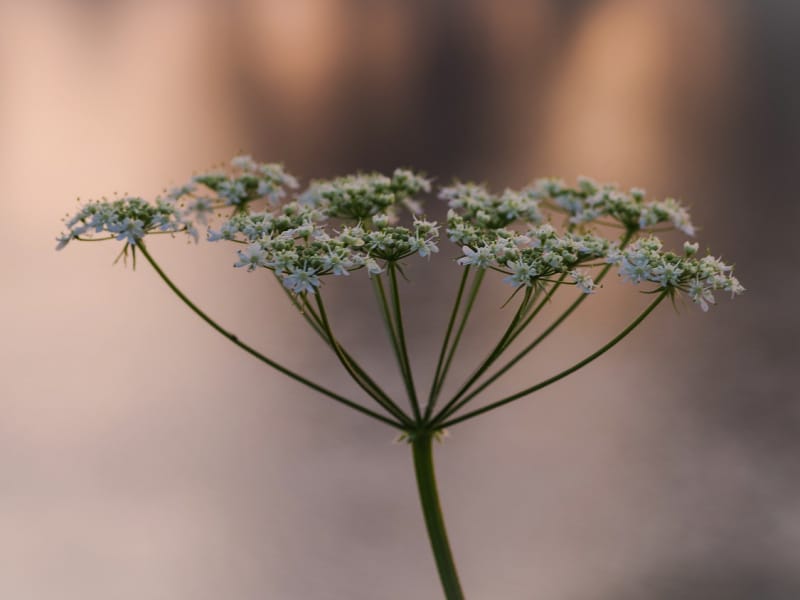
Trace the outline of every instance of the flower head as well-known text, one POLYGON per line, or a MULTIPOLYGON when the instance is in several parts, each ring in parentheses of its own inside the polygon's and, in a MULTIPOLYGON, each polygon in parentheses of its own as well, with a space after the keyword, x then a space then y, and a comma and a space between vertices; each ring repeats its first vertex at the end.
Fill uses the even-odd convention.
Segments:
POLYGON ((658 238, 651 236, 636 241, 618 255, 615 261, 619 268, 619 273, 622 278, 635 284, 642 283, 654 283, 657 287, 673 292, 684 292, 705 311, 714 303, 713 291, 724 290, 734 296, 742 294, 745 290, 733 273, 733 267, 710 255, 700 258, 695 257, 696 250, 692 244, 685 251, 683 256, 670 252, 662 252, 662 243, 658 238))
MULTIPOLYGON (((305 192, 296 196, 298 182, 279 163, 259 163, 249 156, 236 156, 225 169, 200 174, 151 203, 136 197, 88 202, 65 222, 67 231, 57 238, 58 250, 78 239, 115 239, 135 248, 147 235, 184 233, 196 240, 198 224, 208 226, 208 241, 238 242, 236 266, 250 271, 271 270, 294 294, 314 294, 326 276, 344 277, 362 268, 370 277, 379 276, 388 265, 416 255, 429 259, 440 250, 439 224, 423 217, 419 196, 431 191, 430 179, 407 169, 395 169, 391 174, 363 173, 313 182, 305 192), (401 219, 402 208, 412 214, 401 219)), ((731 267, 710 255, 698 259, 699 244, 685 242, 682 255, 663 251, 661 241, 653 236, 637 238, 641 230, 667 224, 691 236, 695 230, 686 208, 674 199, 647 201, 643 189, 624 190, 583 177, 572 187, 557 179, 541 179, 521 190, 507 189, 497 195, 478 183, 459 183, 439 189, 439 197, 449 204, 445 227, 447 238, 461 249, 457 264, 501 272, 512 287, 542 287, 555 281, 573 284, 587 295, 598 290, 591 268, 613 263, 622 278, 635 284, 650 283, 671 293, 682 292, 705 310, 714 302, 714 292, 722 291, 735 296, 744 292, 731 267), (614 224, 623 226, 626 236, 619 242, 597 234, 591 226, 614 224), (547 220, 560 212, 568 215, 567 231, 560 231, 547 220)))

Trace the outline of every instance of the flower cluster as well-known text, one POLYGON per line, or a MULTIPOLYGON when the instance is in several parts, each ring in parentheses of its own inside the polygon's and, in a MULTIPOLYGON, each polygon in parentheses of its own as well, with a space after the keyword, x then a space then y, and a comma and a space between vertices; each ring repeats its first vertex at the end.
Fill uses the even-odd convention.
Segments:
POLYGON ((322 209, 330 217, 355 220, 365 220, 377 215, 385 214, 394 219, 397 209, 401 204, 414 213, 420 212, 420 207, 414 200, 415 195, 430 191, 430 181, 422 176, 405 169, 396 169, 391 178, 378 173, 352 175, 331 180, 314 182, 302 197, 304 201, 322 209))
POLYGON ((98 239, 96 234, 105 233, 118 240, 134 246, 148 233, 172 233, 185 232, 197 239, 197 232, 191 221, 187 219, 185 214, 169 201, 158 199, 154 205, 138 197, 125 197, 114 201, 103 200, 90 202, 82 206, 77 213, 65 221, 68 231, 57 238, 57 249, 61 249, 73 240, 98 239))
POLYGON ((714 291, 722 291, 730 293, 732 297, 743 293, 745 289, 732 273, 733 267, 712 256, 697 257, 698 244, 684 243, 684 255, 662 251, 662 243, 655 235, 637 240, 621 252, 612 253, 607 260, 619 266, 619 273, 622 278, 635 284, 646 282, 655 283, 659 288, 672 291, 678 290, 684 292, 706 312, 709 308, 709 304, 715 304, 714 291))
POLYGON ((591 276, 576 268, 591 261, 605 258, 609 254, 610 241, 593 235, 574 235, 569 233, 559 236, 551 225, 545 224, 531 229, 525 234, 520 234, 508 229, 495 230, 494 238, 476 246, 463 245, 462 249, 463 255, 457 262, 462 265, 473 265, 480 268, 490 268, 507 274, 505 281, 516 288, 522 286, 531 287, 537 284, 549 281, 549 277, 560 274, 569 276, 584 293, 592 293, 596 288, 591 276))
POLYGON ((370 274, 379 274, 383 269, 377 261, 396 261, 417 254, 425 258, 438 251, 438 227, 436 223, 415 217, 411 228, 390 225, 393 210, 397 204, 413 202, 412 194, 429 189, 429 181, 408 171, 397 169, 391 178, 379 174, 361 175, 324 182, 316 182, 301 198, 270 210, 258 212, 237 211, 216 230, 209 230, 209 241, 228 240, 249 244, 240 252, 235 266, 249 269, 264 268, 274 271, 288 289, 296 293, 314 293, 320 284, 320 278, 325 275, 346 276, 351 271, 365 267, 370 274), (355 219, 357 223, 351 226, 343 226, 339 231, 329 229, 326 222, 330 217, 355 219))
POLYGON ((316 224, 324 221, 326 217, 322 212, 314 208, 293 201, 273 209, 256 212, 236 212, 216 230, 209 228, 208 235, 209 241, 227 240, 232 241, 246 241, 251 242, 258 241, 266 237, 280 235, 308 237, 316 224))
POLYGON ((530 189, 530 194, 543 201, 548 201, 557 208, 568 213, 572 224, 579 225, 594 222, 603 217, 609 217, 622 225, 629 231, 633 232, 663 223, 668 223, 675 228, 690 236, 694 235, 695 229, 685 208, 677 200, 670 198, 660 201, 645 201, 645 191, 635 187, 626 193, 609 184, 599 184, 590 178, 580 177, 575 187, 569 187, 563 181, 555 179, 538 179, 530 189))
MULTIPOLYGON (((325 275, 344 276, 363 267, 370 275, 380 274, 386 265, 416 255, 428 258, 439 250, 439 224, 422 218, 417 196, 432 189, 428 178, 400 168, 388 176, 376 173, 353 175, 314 183, 300 196, 289 196, 299 183, 279 164, 259 164, 247 155, 234 158, 226 170, 199 175, 151 203, 136 197, 88 202, 66 221, 67 232, 58 238, 59 250, 72 240, 116 239, 136 248, 145 235, 186 233, 197 240, 197 224, 207 225, 209 241, 231 241, 242 245, 234 266, 252 271, 263 268, 273 271, 288 289, 297 294, 314 294, 325 275), (399 208, 404 205, 414 215, 408 224, 399 224, 399 208)), ((665 222, 689 235, 695 232, 687 212, 676 200, 646 201, 644 192, 635 188, 626 193, 582 177, 574 188, 554 179, 544 179, 521 191, 507 189, 501 194, 492 194, 482 185, 459 183, 440 189, 439 197, 448 203, 446 234, 463 252, 457 263, 501 272, 513 288, 540 287, 548 283, 570 281, 586 294, 595 291, 596 284, 585 268, 611 263, 618 265, 621 277, 635 283, 650 282, 670 291, 683 291, 705 311, 714 301, 714 292, 722 290, 738 296, 744 290, 727 265, 710 256, 696 258, 697 245, 686 244, 683 256, 662 251, 658 238, 635 239, 639 231, 665 222), (630 246, 619 248, 618 243, 575 228, 561 234, 545 221, 543 209, 567 212, 573 226, 613 219, 627 230, 623 243, 633 239, 630 246)))
POLYGON ((231 207, 240 213, 245 213, 250 202, 261 199, 276 203, 286 196, 286 189, 298 188, 297 180, 285 172, 280 164, 258 164, 250 156, 238 156, 231 161, 229 172, 216 172, 196 176, 187 184, 174 188, 152 204, 138 197, 127 197, 112 201, 106 200, 92 201, 82 206, 77 213, 66 221, 68 231, 57 238, 59 250, 74 239, 89 239, 100 233, 106 232, 119 240, 135 246, 146 234, 186 232, 197 241, 198 235, 195 223, 206 224, 208 218, 218 208, 231 207))
MULTIPOLYGON (((372 230, 360 230, 363 242, 363 247, 370 256, 388 261, 397 261, 416 253, 423 257, 429 257, 433 253, 438 252, 438 227, 437 223, 414 217, 412 228, 389 225, 389 218, 384 215, 373 217, 373 224, 377 227, 372 230)), ((350 234, 357 230, 353 229, 350 234)))
POLYGON ((203 193, 197 196, 204 208, 216 200, 226 206, 243 207, 249 202, 265 199, 274 204, 280 202, 287 194, 287 189, 296 189, 298 185, 297 179, 285 172, 282 165, 273 163, 261 164, 255 162, 250 156, 238 156, 231 161, 229 172, 216 172, 195 176, 190 184, 173 191, 172 197, 176 199, 186 195, 193 195, 201 189, 203 193), (211 191, 211 197, 204 195, 211 191))
POLYGON ((543 216, 539 207, 541 200, 529 190, 519 191, 507 189, 499 196, 489 193, 485 186, 468 183, 459 183, 441 189, 439 197, 447 202, 451 210, 450 215, 458 220, 458 224, 475 232, 503 228, 517 221, 536 224, 542 222, 543 216))
MULTIPOLYGON (((245 217, 235 217, 229 222, 249 231, 249 245, 239 252, 239 261, 234 265, 252 270, 258 267, 270 269, 281 278, 286 287, 296 293, 313 293, 320 284, 320 277, 327 275, 347 276, 350 271, 365 267, 370 274, 380 274, 383 269, 377 261, 396 261, 415 254, 425 257, 437 251, 438 226, 433 222, 416 218, 412 228, 389 226, 387 218, 377 216, 374 220, 377 225, 376 229, 366 229, 360 225, 352 227, 346 226, 331 236, 324 225, 314 223, 311 216, 298 226, 280 231, 274 229, 255 236, 245 217)), ((308 208, 309 213, 318 214, 316 209, 308 208)))

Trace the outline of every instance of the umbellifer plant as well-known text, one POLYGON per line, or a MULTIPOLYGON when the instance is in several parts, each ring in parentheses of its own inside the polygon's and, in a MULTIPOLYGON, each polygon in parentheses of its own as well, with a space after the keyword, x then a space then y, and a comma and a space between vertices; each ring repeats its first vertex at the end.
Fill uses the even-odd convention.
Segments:
POLYGON ((691 237, 695 231, 685 207, 673 199, 650 201, 638 188, 627 192, 583 178, 571 187, 559 180, 543 179, 526 188, 494 194, 481 185, 459 183, 439 189, 438 197, 449 205, 445 227, 447 238, 462 251, 456 262, 462 272, 427 395, 423 397, 409 359, 400 289, 404 262, 416 255, 427 258, 438 251, 441 225, 423 218, 419 197, 432 191, 429 179, 399 168, 390 176, 363 173, 311 184, 306 191, 297 195, 298 181, 277 164, 258 164, 248 156, 235 157, 227 168, 193 177, 190 182, 150 202, 137 197, 90 201, 65 221, 67 232, 58 238, 58 249, 73 241, 122 241, 121 258, 142 256, 181 301, 211 327, 253 357, 319 393, 395 429, 411 446, 423 515, 445 596, 450 600, 464 598, 440 510, 431 445, 448 428, 528 396, 568 376, 607 352, 635 329, 663 300, 686 296, 707 312, 717 292, 740 295, 744 290, 727 265, 712 255, 698 256, 699 244, 685 242, 680 252, 667 251, 655 233, 675 228, 691 237), (303 318, 329 347, 372 404, 359 403, 281 365, 228 331, 187 297, 157 263, 145 241, 146 236, 187 234, 197 240, 200 226, 207 227, 207 239, 236 244, 236 267, 273 275, 303 318), (470 407, 498 379, 533 350, 594 293, 612 268, 625 280, 645 287, 654 300, 610 341, 570 367, 510 395, 470 407), (361 270, 370 278, 407 394, 407 403, 389 396, 337 339, 323 297, 325 278, 346 276, 361 270), (453 396, 442 399, 443 387, 481 286, 496 271, 513 290, 507 303, 514 307, 507 327, 453 396), (557 292, 577 288, 577 297, 553 322, 509 359, 507 352, 557 292), (560 232, 551 223, 564 224, 560 232), (505 356, 500 367, 487 374, 505 356))

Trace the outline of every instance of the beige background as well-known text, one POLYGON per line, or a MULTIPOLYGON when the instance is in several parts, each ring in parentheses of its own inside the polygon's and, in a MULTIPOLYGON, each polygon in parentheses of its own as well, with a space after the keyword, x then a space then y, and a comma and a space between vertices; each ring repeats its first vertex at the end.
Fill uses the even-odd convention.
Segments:
MULTIPOLYGON (((704 315, 694 307, 662 308, 624 345, 566 382, 455 430, 438 452, 441 489, 454 549, 470 599, 790 599, 800 597, 800 557, 797 265, 798 66, 797 5, 787 1, 360 2, 20 1, 0 1, 0 249, 0 598, 19 600, 391 599, 440 597, 417 503, 408 449, 392 442, 393 432, 287 382, 230 346, 179 305, 148 268, 112 267, 115 245, 79 245, 53 252, 60 219, 80 197, 127 192, 148 196, 242 150, 286 165, 301 178, 413 164, 446 182, 455 176, 486 180, 494 186, 521 185, 538 176, 585 174, 680 197, 692 205, 702 241, 736 266, 749 293, 704 315)), ((152 249, 184 288, 223 323, 286 363, 353 391, 269 279, 231 269, 231 248, 157 240, 152 249)), ((569 364, 613 335, 644 302, 633 289, 612 283, 502 387, 507 391, 569 364)), ((457 275, 446 255, 413 263, 408 289, 415 363, 427 379, 457 275)), ((363 280, 331 287, 341 335, 395 391, 400 389, 363 280)), ((504 289, 496 284, 484 297, 465 347, 462 374, 501 325, 504 289)))

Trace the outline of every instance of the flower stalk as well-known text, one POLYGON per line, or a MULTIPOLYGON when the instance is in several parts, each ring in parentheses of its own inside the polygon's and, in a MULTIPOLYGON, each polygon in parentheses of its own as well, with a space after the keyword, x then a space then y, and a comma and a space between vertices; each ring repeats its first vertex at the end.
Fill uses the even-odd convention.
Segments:
POLYGON ((428 430, 422 430, 411 434, 410 444, 412 449, 416 480, 427 532, 444 593, 447 600, 463 600, 464 596, 449 543, 438 493, 433 460, 433 442, 435 434, 428 430))
POLYGON ((139 242, 138 249, 173 293, 197 315, 211 327, 241 349, 257 359, 290 378, 344 405, 393 427, 402 429, 404 424, 385 417, 350 400, 300 375, 269 358, 249 345, 241 341, 238 336, 226 330, 204 312, 182 292, 166 274, 150 254, 143 242, 139 242))

